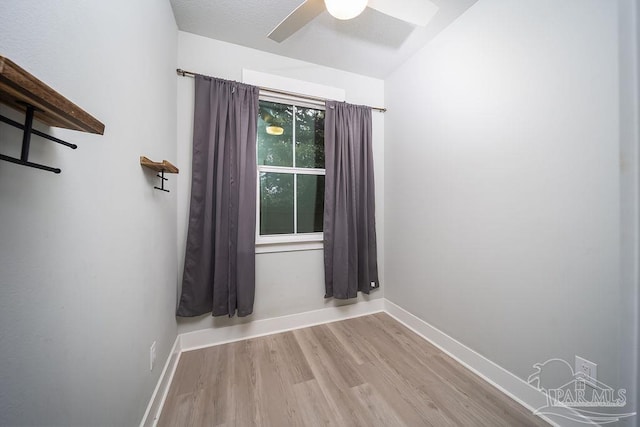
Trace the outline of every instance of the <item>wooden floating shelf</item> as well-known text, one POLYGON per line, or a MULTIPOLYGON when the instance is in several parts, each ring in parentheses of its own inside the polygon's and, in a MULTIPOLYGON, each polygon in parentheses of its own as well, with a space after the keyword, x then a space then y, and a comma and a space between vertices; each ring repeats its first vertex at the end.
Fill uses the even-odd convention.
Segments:
POLYGON ((46 125, 102 135, 106 126, 92 116, 7 58, 0 56, 0 102, 25 114, 24 125, 0 114, 0 121, 23 131, 22 146, 20 158, 0 154, 0 160, 20 165, 43 170, 59 174, 61 169, 28 161, 32 134, 74 149, 78 147, 74 144, 70 143, 37 130, 33 128, 33 119, 38 120, 46 125))
POLYGON ((140 164, 144 167, 148 168, 154 171, 158 172, 157 177, 160 178, 161 186, 159 187, 155 186, 154 188, 165 192, 170 192, 165 188, 164 184, 168 179, 164 177, 165 173, 179 174, 179 169, 167 160, 163 160, 162 162, 155 162, 151 160, 144 156, 140 156, 140 164))
POLYGON ((179 174, 179 169, 167 160, 163 160, 162 162, 155 162, 151 160, 144 156, 140 156, 140 163, 141 165, 157 172, 162 172, 175 174, 179 174))
POLYGON ((27 112, 27 105, 34 107, 34 118, 46 125, 103 135, 105 125, 50 87, 5 57, 0 56, 0 102, 22 112, 27 112))

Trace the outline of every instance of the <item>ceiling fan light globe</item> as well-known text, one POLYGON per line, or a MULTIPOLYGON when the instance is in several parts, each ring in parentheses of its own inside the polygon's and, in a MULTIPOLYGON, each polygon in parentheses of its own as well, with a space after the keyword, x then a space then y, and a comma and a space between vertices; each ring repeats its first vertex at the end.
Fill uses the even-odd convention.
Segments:
POLYGON ((270 135, 273 135, 278 136, 283 134, 284 133, 284 129, 282 127, 274 125, 270 125, 266 127, 266 133, 270 135))
POLYGON ((347 20, 355 18, 363 12, 367 5, 368 0, 324 0, 328 12, 334 17, 341 20, 347 20))

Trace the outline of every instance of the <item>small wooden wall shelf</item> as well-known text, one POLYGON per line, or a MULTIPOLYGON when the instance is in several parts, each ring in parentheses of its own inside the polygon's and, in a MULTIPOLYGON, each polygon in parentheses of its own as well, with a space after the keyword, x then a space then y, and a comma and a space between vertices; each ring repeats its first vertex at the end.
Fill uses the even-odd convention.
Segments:
POLYGON ((27 166, 58 173, 60 169, 50 167, 34 163, 28 161, 30 137, 34 134, 74 149, 78 147, 32 128, 32 123, 34 118, 46 125, 102 135, 106 126, 47 85, 7 58, 0 56, 0 102, 26 114, 24 125, 0 115, 0 121, 23 130, 23 140, 21 157, 19 159, 0 154, 0 159, 27 166))
POLYGON ((140 163, 141 165, 158 172, 164 171, 168 173, 172 173, 177 174, 179 173, 179 169, 168 161, 164 160, 161 162, 155 162, 151 160, 144 156, 140 156, 140 163))
POLYGON ((157 176, 161 179, 161 187, 156 186, 153 188, 163 191, 168 192, 170 191, 164 188, 164 182, 168 180, 168 179, 164 177, 165 173, 179 174, 179 169, 167 160, 163 160, 162 162, 155 162, 151 160, 144 156, 140 156, 140 164, 143 166, 159 173, 157 176))

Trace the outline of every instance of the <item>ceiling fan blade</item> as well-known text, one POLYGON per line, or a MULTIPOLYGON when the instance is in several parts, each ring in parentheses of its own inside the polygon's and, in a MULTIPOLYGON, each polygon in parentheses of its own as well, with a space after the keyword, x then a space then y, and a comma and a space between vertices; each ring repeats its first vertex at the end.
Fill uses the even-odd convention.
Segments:
POLYGON ((369 0, 368 7, 395 18, 420 26, 426 26, 431 19, 438 11, 438 7, 429 0, 369 0))
POLYGON ((273 40, 279 43, 285 40, 303 27, 309 22, 325 10, 324 0, 306 0, 292 12, 269 33, 268 37, 273 40))

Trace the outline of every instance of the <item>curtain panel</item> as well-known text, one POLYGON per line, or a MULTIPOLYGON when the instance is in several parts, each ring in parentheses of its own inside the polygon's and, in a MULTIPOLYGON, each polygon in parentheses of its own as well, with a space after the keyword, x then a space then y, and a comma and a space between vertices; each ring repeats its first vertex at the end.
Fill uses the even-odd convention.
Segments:
POLYGON ((213 316, 246 316, 252 314, 255 291, 256 158, 256 144, 259 88, 236 82, 196 75, 191 196, 182 290, 177 312, 178 316, 191 317, 211 312, 213 316))
POLYGON ((356 298, 358 290, 368 295, 371 290, 379 287, 375 219, 375 192, 372 147, 372 127, 371 108, 327 100, 325 116, 325 198, 323 232, 324 236, 325 298, 333 297, 339 299, 356 298))

